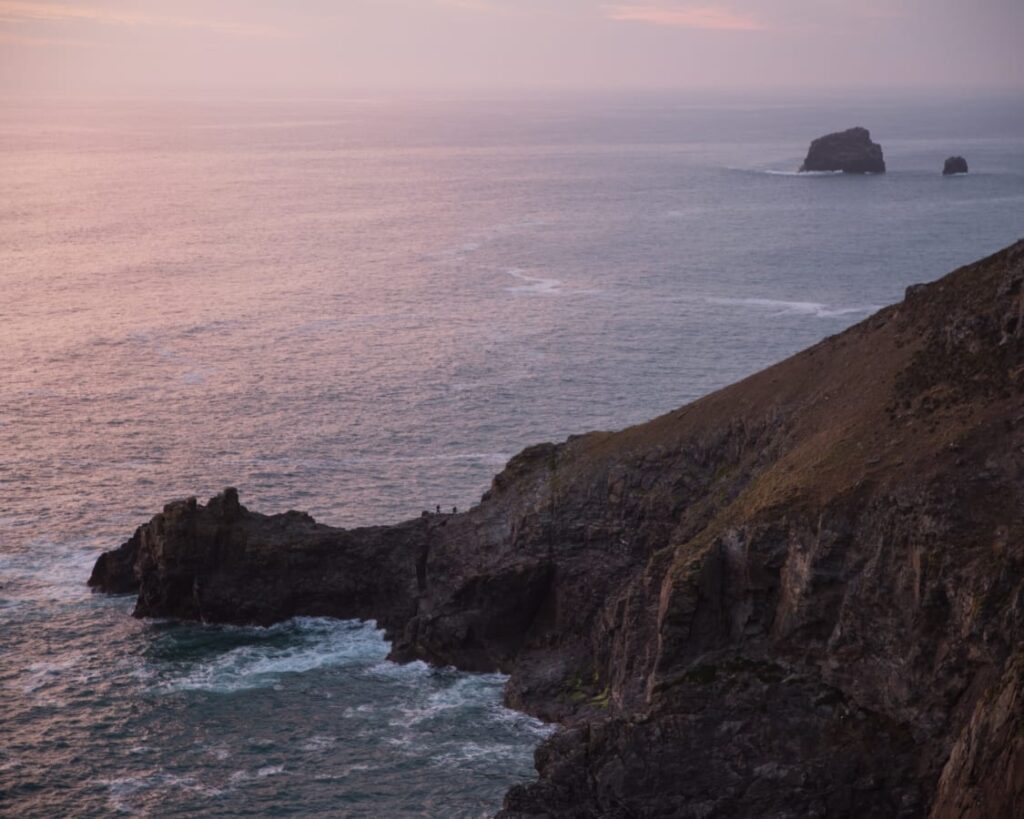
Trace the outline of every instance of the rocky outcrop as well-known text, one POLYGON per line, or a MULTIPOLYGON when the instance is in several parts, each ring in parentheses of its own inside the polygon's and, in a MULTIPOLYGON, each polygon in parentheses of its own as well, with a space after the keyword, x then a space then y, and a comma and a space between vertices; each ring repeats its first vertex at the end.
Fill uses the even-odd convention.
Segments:
POLYGON ((886 169, 881 146, 871 141, 869 131, 862 127, 854 127, 845 131, 828 134, 812 141, 805 159, 800 169, 801 172, 841 172, 849 174, 885 173, 886 169))
POLYGON ((393 643, 393 658, 508 672, 507 702, 564 725, 537 753, 538 782, 516 787, 507 795, 502 817, 1013 817, 1024 803, 1024 241, 933 283, 909 288, 905 300, 773 367, 644 425, 532 447, 511 460, 477 507, 458 515, 431 515, 393 526, 335 530, 296 512, 267 517, 244 509, 231 489, 202 506, 191 500, 170 504, 120 549, 101 558, 92 581, 99 590, 138 589, 137 615, 265 623, 300 614, 377 619, 393 643))
POLYGON ((101 554, 94 565, 91 575, 88 581, 89 586, 103 591, 109 594, 120 594, 137 593, 140 585, 140 579, 137 573, 141 539, 149 530, 148 526, 138 528, 132 537, 116 549, 101 554))
POLYGON ((945 160, 943 171, 943 175, 951 175, 964 174, 968 173, 968 166, 964 157, 960 156, 952 156, 945 160))

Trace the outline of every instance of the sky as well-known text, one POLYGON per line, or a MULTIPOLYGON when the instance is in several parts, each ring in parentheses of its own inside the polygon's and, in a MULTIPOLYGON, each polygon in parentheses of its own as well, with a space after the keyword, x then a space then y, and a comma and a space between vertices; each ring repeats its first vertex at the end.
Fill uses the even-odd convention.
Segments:
POLYGON ((1024 88, 1024 0, 570 0, 62 0, 0 0, 0 92, 98 95, 183 92, 328 93, 350 91, 624 90, 639 89, 851 89, 1019 90, 1024 88))

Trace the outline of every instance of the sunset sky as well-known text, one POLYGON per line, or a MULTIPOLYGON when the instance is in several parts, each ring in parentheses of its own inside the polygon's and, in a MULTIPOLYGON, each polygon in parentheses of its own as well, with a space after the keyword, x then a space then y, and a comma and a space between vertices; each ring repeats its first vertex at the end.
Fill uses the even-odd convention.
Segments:
POLYGON ((289 0, 0 0, 0 91, 11 93, 105 94, 159 92, 395 90, 710 88, 1024 88, 1020 41, 1024 28, 1024 1, 1009 0, 667 0, 289 0))

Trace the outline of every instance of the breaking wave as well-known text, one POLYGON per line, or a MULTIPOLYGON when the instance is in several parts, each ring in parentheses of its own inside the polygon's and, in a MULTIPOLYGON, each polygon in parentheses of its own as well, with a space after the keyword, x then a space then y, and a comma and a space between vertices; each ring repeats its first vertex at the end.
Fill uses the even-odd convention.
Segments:
POLYGON ((285 675, 302 673, 321 668, 379 663, 387 657, 388 647, 381 630, 371 623, 333 620, 326 618, 297 618, 265 629, 253 627, 189 627, 219 632, 232 632, 235 639, 242 638, 245 642, 207 659, 176 664, 186 666, 179 669, 161 686, 164 691, 182 691, 193 690, 223 693, 273 686, 285 675))
POLYGON ((742 306, 774 311, 773 315, 807 315, 819 318, 835 318, 860 314, 867 315, 880 309, 879 305, 863 305, 840 307, 833 307, 819 302, 782 300, 755 298, 709 298, 705 300, 709 304, 732 306, 742 306))

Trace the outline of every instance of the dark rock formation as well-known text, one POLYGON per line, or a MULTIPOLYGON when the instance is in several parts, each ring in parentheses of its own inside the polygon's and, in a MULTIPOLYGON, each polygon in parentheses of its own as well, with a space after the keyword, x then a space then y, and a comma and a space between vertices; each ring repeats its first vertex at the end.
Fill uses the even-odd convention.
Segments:
POLYGON ((885 173, 886 169, 881 146, 871 141, 869 131, 861 127, 855 127, 845 131, 828 134, 812 141, 806 158, 800 169, 801 172, 816 171, 841 171, 848 174, 885 173))
POLYGON ((539 782, 512 788, 502 817, 919 817, 971 819, 1021 816, 1024 788, 1024 241, 929 285, 909 287, 904 301, 782 363, 647 424, 533 447, 513 458, 478 506, 459 515, 427 516, 391 527, 333 530, 297 512, 267 517, 244 509, 231 489, 202 506, 188 500, 169 505, 120 549, 101 558, 92 581, 100 590, 140 589, 136 614, 265 623, 300 614, 377 619, 393 642, 393 657, 509 672, 508 704, 564 724, 537 752, 539 782))
POLYGON ((964 174, 968 173, 968 166, 964 157, 960 156, 952 156, 945 160, 943 171, 943 175, 949 175, 964 174))
POLYGON ((111 594, 126 594, 139 591, 140 579, 137 573, 138 561, 141 544, 141 538, 149 532, 148 525, 138 528, 132 537, 118 548, 101 554, 95 564, 88 582, 89 586, 111 594))

